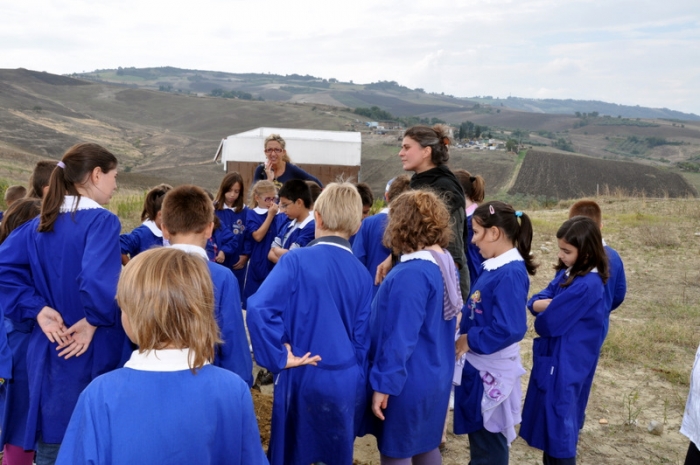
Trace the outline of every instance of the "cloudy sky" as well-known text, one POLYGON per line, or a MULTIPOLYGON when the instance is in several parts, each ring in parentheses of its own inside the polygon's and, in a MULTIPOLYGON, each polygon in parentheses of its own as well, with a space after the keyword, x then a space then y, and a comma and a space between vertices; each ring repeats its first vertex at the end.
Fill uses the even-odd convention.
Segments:
POLYGON ((405 86, 462 97, 473 96, 592 99, 622 104, 661 107, 700 114, 700 0, 534 0, 328 1, 251 1, 211 0, 184 1, 125 0, 106 2, 99 0, 0 0, 0 68, 25 68, 62 74, 108 68, 165 66, 233 72, 299 73, 360 83, 391 79, 405 86))

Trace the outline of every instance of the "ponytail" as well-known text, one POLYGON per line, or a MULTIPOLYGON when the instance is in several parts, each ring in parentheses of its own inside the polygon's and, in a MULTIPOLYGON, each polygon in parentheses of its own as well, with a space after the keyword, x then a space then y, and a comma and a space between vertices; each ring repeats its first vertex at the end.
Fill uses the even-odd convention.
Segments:
POLYGON ((487 229, 495 226, 499 228, 513 244, 517 249, 524 261, 528 274, 535 275, 538 264, 534 262, 531 252, 531 246, 533 234, 533 230, 531 221, 528 215, 520 211, 515 211, 513 207, 501 201, 493 201, 480 205, 474 212, 472 218, 481 226, 487 229))
POLYGON ((422 148, 431 147, 431 162, 436 166, 445 165, 449 159, 449 146, 452 142, 451 129, 449 126, 442 124, 437 124, 431 127, 419 125, 408 128, 404 133, 404 137, 408 137, 416 141, 422 148))
POLYGON ((532 223, 528 215, 520 211, 516 211, 515 215, 519 223, 519 226, 516 235, 516 247, 524 260, 526 268, 529 274, 534 276, 539 265, 535 263, 531 254, 531 246, 533 235, 532 223))
POLYGON ((148 192, 144 201, 144 206, 141 215, 141 221, 150 220, 155 221, 157 214, 161 209, 164 196, 172 189, 172 186, 165 184, 160 184, 152 189, 148 192))
POLYGON ((77 208, 80 194, 76 186, 86 183, 94 169, 99 167, 104 174, 116 168, 118 161, 114 155, 99 145, 92 143, 81 143, 69 148, 51 174, 48 191, 44 197, 42 204, 38 232, 52 232, 54 224, 57 219, 66 194, 76 196, 76 201, 73 208, 77 208))
POLYGON ((463 190, 466 197, 473 202, 479 204, 484 201, 485 193, 485 181, 483 177, 479 175, 473 176, 467 170, 461 169, 457 169, 453 171, 463 190))

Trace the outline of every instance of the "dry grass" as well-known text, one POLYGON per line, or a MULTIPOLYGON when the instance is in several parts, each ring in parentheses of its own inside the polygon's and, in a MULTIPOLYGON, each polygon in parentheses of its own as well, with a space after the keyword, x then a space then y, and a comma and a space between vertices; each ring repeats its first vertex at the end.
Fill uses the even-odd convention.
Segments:
MULTIPOLYGON (((608 244, 618 250, 624 262, 628 281, 627 299, 611 316, 610 331, 603 348, 587 412, 587 422, 579 442, 579 463, 682 463, 688 439, 678 433, 687 394, 690 371, 700 339, 700 235, 700 201, 693 199, 664 199, 626 198, 618 195, 595 198, 603 210, 604 236, 608 244), (650 419, 665 422, 665 434, 661 437, 652 436, 645 431, 650 419), (637 410, 637 427, 625 425, 630 415, 628 402, 631 396, 637 397, 632 409, 637 410), (598 425, 598 418, 607 418, 611 424, 608 428, 598 425)), ((556 261, 555 231, 567 217, 571 201, 561 201, 557 209, 528 212, 532 218, 535 230, 533 249, 542 265, 532 281, 531 292, 538 292, 552 277, 551 265, 556 261), (541 247, 549 249, 548 253, 542 252, 541 247)), ((523 458, 519 463, 536 463, 528 447, 517 440, 511 453, 523 458)), ((522 346, 523 362, 531 366, 531 340, 535 332, 530 332, 522 346)))

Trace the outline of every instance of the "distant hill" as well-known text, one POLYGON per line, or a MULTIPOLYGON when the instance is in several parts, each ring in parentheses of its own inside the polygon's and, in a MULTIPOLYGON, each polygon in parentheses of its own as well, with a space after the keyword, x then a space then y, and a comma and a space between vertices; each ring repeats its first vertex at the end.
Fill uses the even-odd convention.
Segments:
POLYGON ((411 89, 393 81, 383 81, 367 84, 359 84, 299 74, 284 75, 248 73, 240 74, 211 71, 181 69, 172 67, 138 68, 124 68, 97 70, 87 73, 77 73, 72 76, 103 82, 175 92, 210 94, 217 91, 232 92, 239 98, 312 103, 345 106, 352 108, 375 105, 397 116, 429 116, 440 113, 446 121, 454 123, 458 122, 448 114, 473 110, 475 105, 518 110, 527 112, 566 115, 595 112, 614 117, 654 119, 671 119, 686 121, 700 121, 700 116, 664 108, 659 109, 594 101, 550 99, 535 99, 512 97, 502 99, 485 96, 458 98, 450 95, 427 93, 420 89, 411 89))
POLYGON ((664 119, 682 121, 700 121, 700 116, 692 113, 686 113, 665 108, 652 108, 637 106, 622 105, 592 100, 552 99, 534 99, 514 97, 508 97, 503 99, 488 97, 469 97, 469 101, 486 104, 496 107, 503 107, 535 113, 571 115, 578 113, 591 113, 596 112, 602 116, 606 115, 614 117, 652 119, 664 119))
MULTIPOLYGON (((67 148, 80 141, 93 141, 107 146, 120 160, 120 185, 146 188, 161 182, 194 183, 215 191, 225 172, 211 161, 222 137, 263 126, 363 132, 361 177, 379 194, 389 178, 402 172, 397 159, 402 129, 387 130, 385 135, 364 125, 369 118, 355 113, 353 105, 364 107, 376 106, 387 112, 407 118, 438 119, 454 123, 456 136, 461 122, 470 121, 497 142, 516 137, 526 147, 559 151, 562 164, 571 156, 566 150, 596 157, 604 172, 608 159, 633 161, 626 166, 644 165, 656 178, 642 174, 644 180, 657 179, 658 186, 643 187, 645 192, 672 191, 665 183, 676 183, 682 191, 682 178, 700 186, 700 123, 608 117, 597 115, 557 115, 500 108, 406 88, 395 83, 377 83, 361 86, 304 76, 237 75, 170 68, 156 68, 143 70, 101 71, 89 79, 25 70, 0 70, 0 183, 26 182, 34 162, 42 158, 58 159, 67 148), (183 91, 185 84, 204 89, 228 83, 232 85, 214 93, 183 91), (258 91, 267 96, 284 92, 295 97, 287 101, 257 99, 258 91), (682 173, 684 178, 661 176, 670 173, 682 173)), ((513 187, 518 163, 515 155, 501 151, 477 150, 470 145, 452 147, 450 166, 486 176, 487 195, 494 196, 513 187)), ((511 192, 543 196, 531 187, 511 192)), ((622 183, 611 182, 610 189, 621 186, 627 189, 633 181, 627 179, 622 183)), ((557 176, 556 164, 550 166, 548 176, 557 176)), ((569 195, 570 191, 560 191, 559 195, 569 195)), ((585 170, 575 176, 586 177, 585 170)))

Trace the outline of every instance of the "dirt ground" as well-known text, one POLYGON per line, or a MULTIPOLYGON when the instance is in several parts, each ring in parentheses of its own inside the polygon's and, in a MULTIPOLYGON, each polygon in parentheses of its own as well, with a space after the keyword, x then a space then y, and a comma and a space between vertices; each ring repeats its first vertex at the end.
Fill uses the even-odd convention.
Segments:
MULTIPOLYGON (((673 389, 670 383, 659 381, 653 372, 641 369, 622 375, 599 366, 587 412, 587 420, 579 439, 577 463, 582 465, 605 464, 682 464, 688 443, 687 438, 679 433, 683 410, 675 408, 667 420, 662 436, 653 436, 647 432, 647 425, 650 420, 662 421, 669 412, 664 412, 664 402, 658 393, 673 389), (627 425, 622 401, 623 391, 643 388, 640 404, 644 405, 636 426, 627 425), (608 419, 609 425, 598 424, 601 418, 608 419)), ((262 392, 252 391, 263 446, 266 450, 269 444, 272 406, 272 388, 265 385, 262 392)), ((447 443, 443 456, 443 465, 467 464, 469 457, 469 445, 467 436, 452 435, 452 416, 449 417, 447 443)), ((379 456, 373 435, 356 439, 354 461, 355 465, 379 465, 379 456)), ((510 461, 514 464, 541 464, 541 452, 528 446, 521 438, 517 438, 511 446, 510 461)), ((523 393, 526 389, 527 374, 523 379, 523 393)), ((687 392, 677 394, 684 399, 687 392)), ((529 349, 529 344, 522 344, 529 349)))
MULTIPOLYGON (((604 239, 621 254, 625 264, 628 286, 626 302, 612 314, 609 334, 602 352, 586 413, 587 419, 579 439, 577 463, 584 464, 682 464, 688 445, 688 439, 679 433, 688 389, 688 381, 700 335, 700 200, 666 200, 599 198, 604 214, 604 239), (649 433, 646 426, 653 420, 664 424, 663 435, 657 436, 649 433), (671 321, 679 317, 672 311, 680 307, 686 310, 682 321, 671 321)), ((527 212, 536 226, 532 249, 541 265, 538 274, 531 279, 531 294, 542 289, 554 275, 551 266, 556 260, 554 233, 566 217, 569 204, 563 203, 558 209, 527 212)), ((443 464, 467 464, 469 459, 468 438, 448 433, 447 447, 443 455, 443 464)), ((379 458, 374 437, 357 438, 355 445, 355 464, 360 465, 379 465, 379 458)), ((512 445, 510 457, 513 464, 541 464, 541 452, 528 446, 519 437, 512 445)), ((532 361, 531 350, 534 333, 531 328, 521 344, 523 364, 528 372, 521 381, 525 393, 532 361)), ((271 386, 265 386, 261 395, 256 395, 257 409, 266 412, 271 408, 271 386)), ((266 413, 258 418, 265 435, 267 418, 266 413)))

